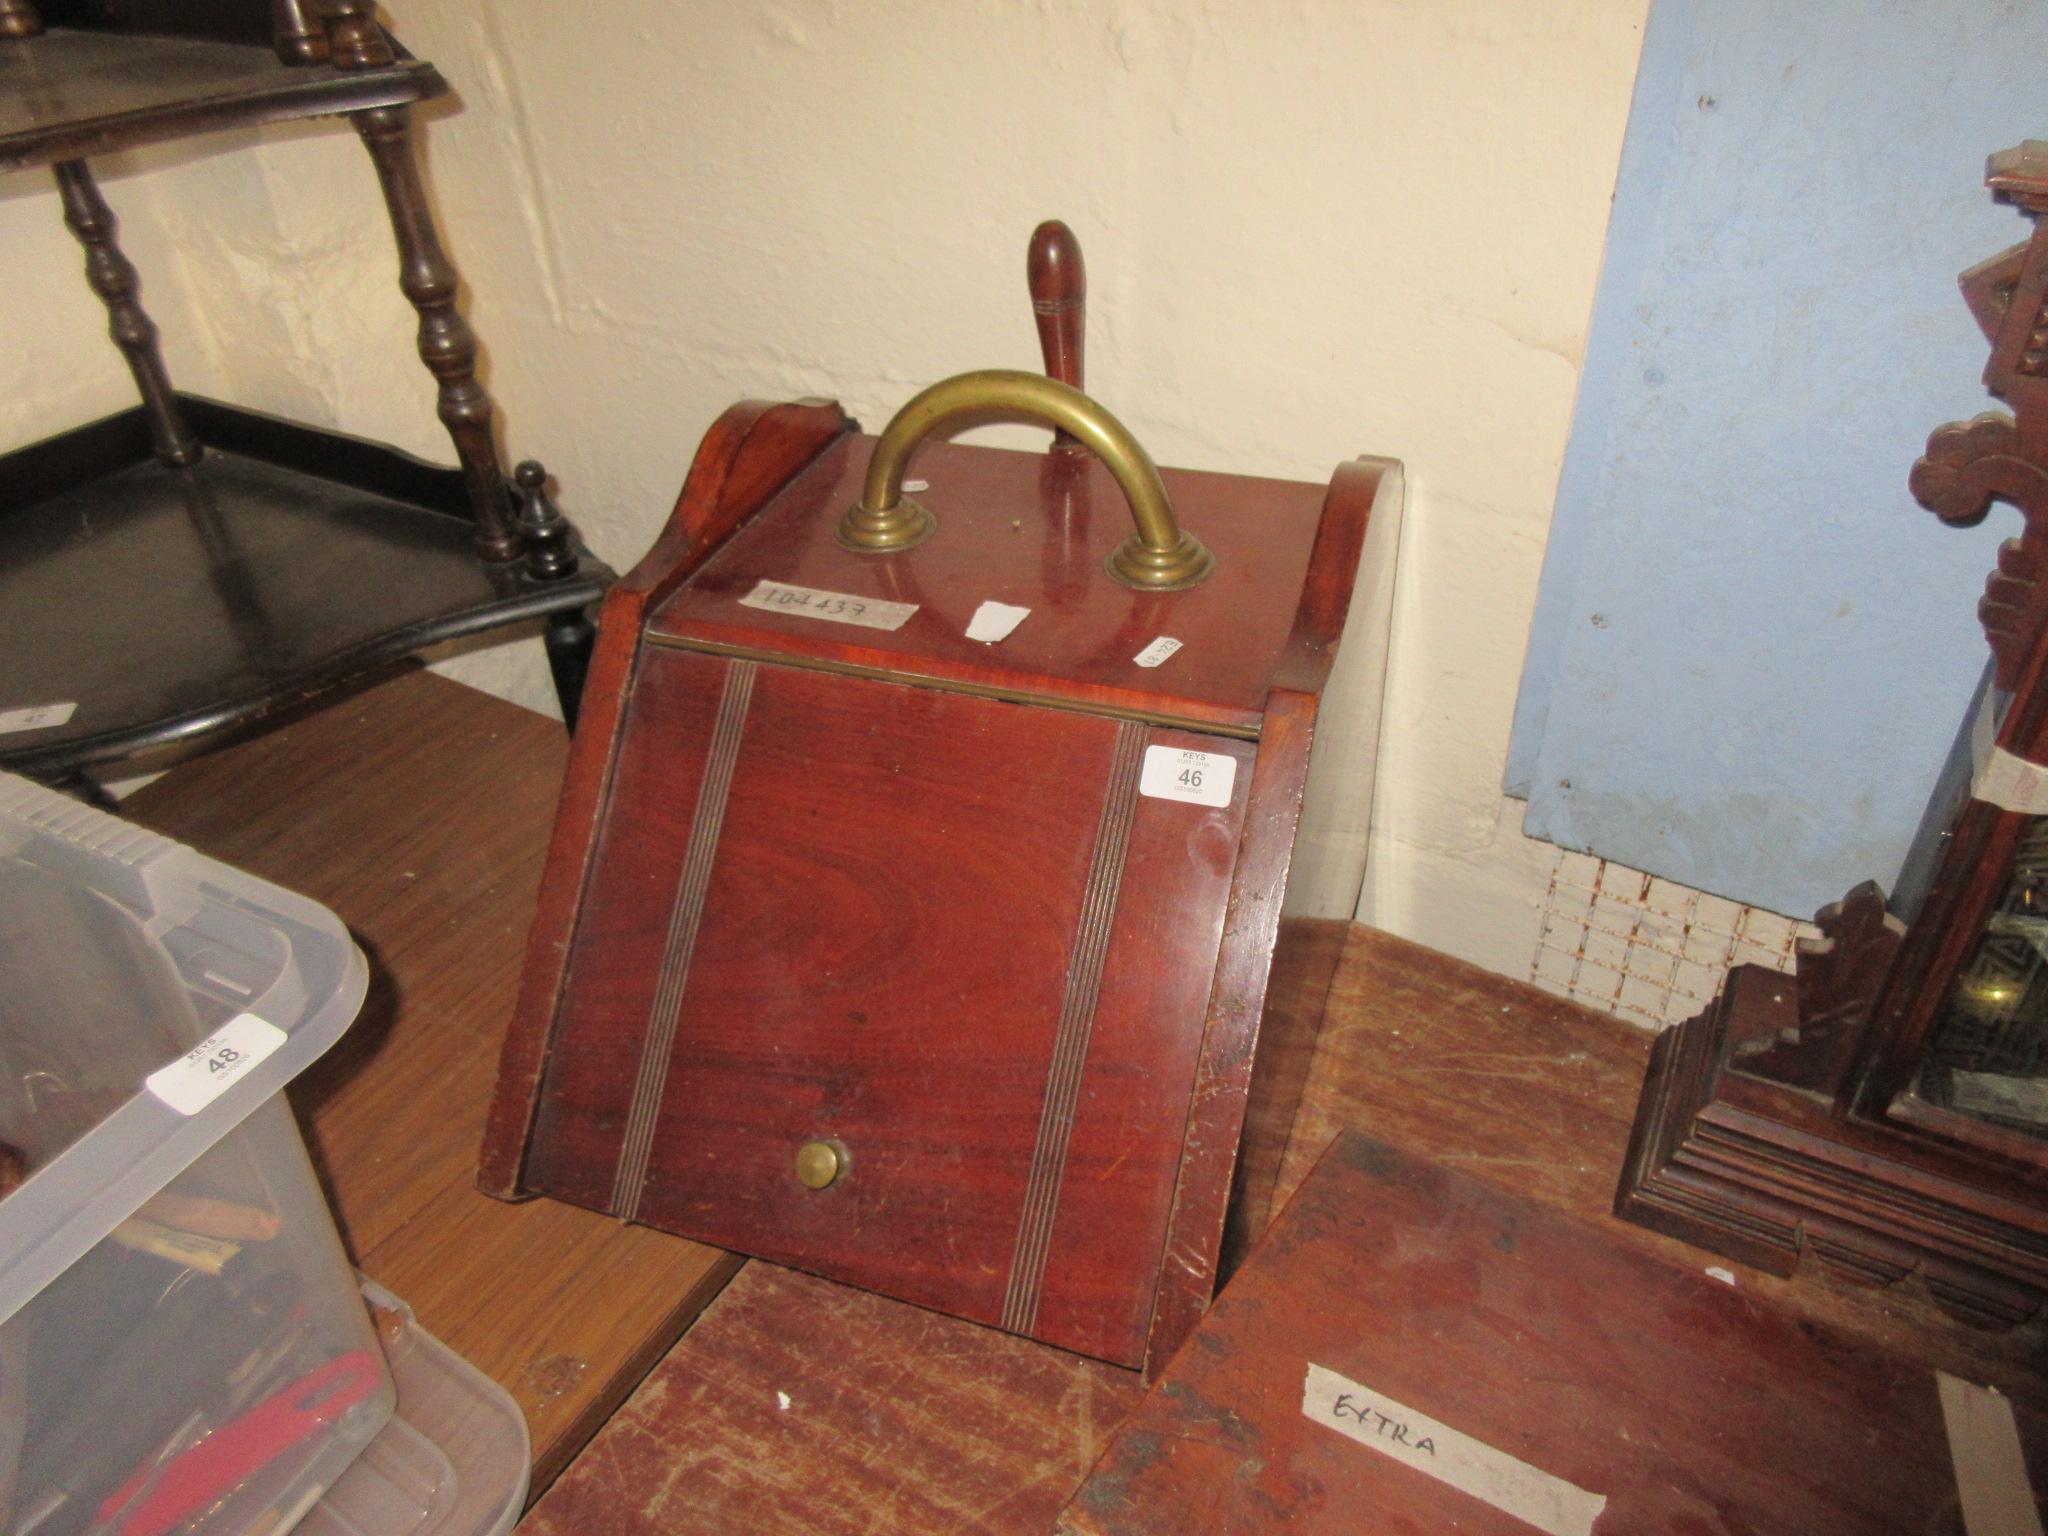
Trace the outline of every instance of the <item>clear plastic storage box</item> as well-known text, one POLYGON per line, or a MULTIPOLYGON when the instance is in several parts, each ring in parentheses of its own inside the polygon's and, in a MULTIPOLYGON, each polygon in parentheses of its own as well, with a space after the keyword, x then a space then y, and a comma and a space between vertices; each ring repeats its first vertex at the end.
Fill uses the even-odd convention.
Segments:
POLYGON ((504 1536, 518 1520, 529 1484, 530 1442, 523 1416, 510 1394, 419 1326, 409 1307, 372 1281, 362 1284, 393 1372, 398 1400, 392 1419, 311 1510, 298 1529, 298 1536, 504 1536))
POLYGON ((392 1415, 391 1375, 281 1091, 348 1026, 364 995, 367 967, 340 921, 324 907, 17 778, 0 774, 0 1191, 0 1443, 0 1536, 273 1536, 298 1521, 392 1415))

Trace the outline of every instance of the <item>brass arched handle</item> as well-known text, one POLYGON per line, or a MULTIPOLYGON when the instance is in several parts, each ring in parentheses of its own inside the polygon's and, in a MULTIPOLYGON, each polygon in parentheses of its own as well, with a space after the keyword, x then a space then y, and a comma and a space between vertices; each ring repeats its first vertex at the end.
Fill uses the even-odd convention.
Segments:
POLYGON ((1038 374, 1011 370, 984 370, 958 375, 927 388, 903 406, 881 434, 868 468, 860 502, 848 510, 836 531, 840 543, 857 551, 884 552, 910 548, 931 534, 936 522, 928 511, 902 494, 902 478, 914 448, 940 429, 998 422, 1028 422, 1064 429, 1104 462, 1125 493, 1137 530, 1106 561, 1110 574, 1126 585, 1144 591, 1170 591, 1193 586, 1211 574, 1215 559, 1199 541, 1178 526, 1159 472, 1146 451, 1116 418, 1080 390, 1038 374))

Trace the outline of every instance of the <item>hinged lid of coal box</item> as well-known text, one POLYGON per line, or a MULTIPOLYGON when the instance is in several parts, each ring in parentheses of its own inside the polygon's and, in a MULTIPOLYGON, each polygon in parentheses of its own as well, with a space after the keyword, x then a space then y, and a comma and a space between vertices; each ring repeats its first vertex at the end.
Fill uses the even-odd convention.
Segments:
MULTIPOLYGON (((1163 1362, 1208 1304, 1249 1097, 1273 1105, 1254 1129, 1285 1136, 1290 1065, 1274 1050, 1252 1071, 1282 914, 1348 919, 1359 885, 1402 476, 1393 460, 1357 459, 1325 486, 1157 468, 1120 422, 1081 392, 1081 255, 1064 225, 1046 224, 1031 245, 1032 287, 1049 373, 967 373, 920 393, 875 439, 829 402, 735 405, 707 434, 664 535, 607 601, 514 1028, 506 1048, 481 1181, 493 1193, 550 1195, 1134 1367, 1163 1362), (1046 455, 949 444, 944 435, 995 419, 1059 428, 1046 455), (1320 703, 1339 690, 1351 697, 1310 769, 1320 703)), ((1239 1196, 1249 1229, 1264 1223, 1255 1177, 1239 1196)))

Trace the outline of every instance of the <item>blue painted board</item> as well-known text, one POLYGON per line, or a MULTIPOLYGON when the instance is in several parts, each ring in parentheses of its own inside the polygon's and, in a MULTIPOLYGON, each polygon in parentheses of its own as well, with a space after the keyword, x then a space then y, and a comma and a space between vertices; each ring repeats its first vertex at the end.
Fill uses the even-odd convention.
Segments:
POLYGON ((2000 505, 1977 530, 1947 529, 1909 499, 1905 476, 1933 427, 1997 406, 1978 381, 1988 350, 1955 288, 1955 274, 2028 234, 2028 220, 1982 188, 1984 157, 2028 137, 2048 137, 2048 6, 1983 0, 1911 3, 1850 0, 1655 0, 1646 34, 1589 344, 1516 715, 1506 786, 1528 800, 1526 832, 1772 911, 1805 917, 1865 878, 1892 883, 1987 653, 1973 610, 2000 540, 2018 531, 2018 514, 2000 505))

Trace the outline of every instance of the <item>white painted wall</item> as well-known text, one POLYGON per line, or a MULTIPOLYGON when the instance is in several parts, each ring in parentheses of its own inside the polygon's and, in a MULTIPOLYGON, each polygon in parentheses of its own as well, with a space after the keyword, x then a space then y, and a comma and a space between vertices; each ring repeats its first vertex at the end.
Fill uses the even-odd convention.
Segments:
MULTIPOLYGON (((1090 273, 1089 387, 1167 464, 1322 480, 1338 460, 1367 451, 1405 459, 1411 486, 1365 919, 1507 973, 1527 974, 1551 849, 1519 836, 1519 808, 1499 795, 1508 727, 1588 319, 1646 0, 613 0, 595 7, 527 0, 403 0, 392 9, 408 46, 439 64, 462 98, 426 127, 431 177, 516 456, 541 456, 560 479, 563 503, 604 557, 625 565, 651 541, 709 421, 740 396, 835 395, 873 429, 922 384, 974 366, 1036 366, 1035 339, 1022 291, 1023 242, 1039 218, 1064 217, 1082 238, 1090 273)), ((445 460, 363 156, 347 132, 304 126, 145 156, 158 174, 107 176, 182 386, 394 441, 445 460)), ((53 201, 15 180, 0 213, 10 272, 36 274, 31 310, 0 333, 13 443, 122 404, 123 381, 54 230, 53 201)), ((461 660, 464 675, 531 704, 546 697, 532 652, 461 660)))

